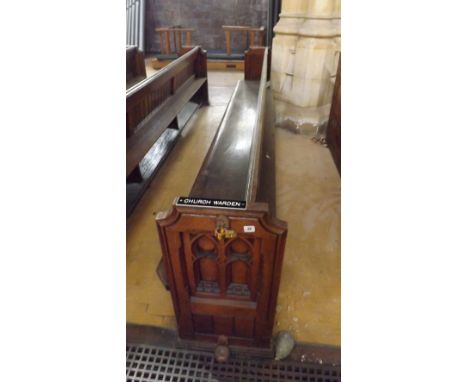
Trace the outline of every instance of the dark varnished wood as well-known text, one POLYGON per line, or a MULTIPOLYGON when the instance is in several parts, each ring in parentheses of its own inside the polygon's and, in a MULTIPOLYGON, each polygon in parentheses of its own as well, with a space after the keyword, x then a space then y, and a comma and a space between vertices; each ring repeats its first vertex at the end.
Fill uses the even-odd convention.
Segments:
POLYGON ((245 200, 253 132, 255 127, 257 102, 259 87, 259 81, 239 81, 235 89, 226 111, 223 119, 190 193, 190 196, 240 200, 245 200))
POLYGON ((126 51, 126 87, 127 89, 133 86, 146 78, 146 70, 144 60, 144 56, 143 52, 139 51, 136 46, 127 46, 126 51))
POLYGON ((163 255, 165 275, 171 294, 180 337, 186 340, 216 342, 219 335, 228 336, 231 344, 269 348, 272 332, 287 230, 287 224, 275 218, 274 175, 274 112, 271 92, 267 88, 267 49, 263 55, 256 55, 262 60, 262 74, 258 81, 242 81, 238 84, 191 191, 190 196, 210 198, 246 200, 247 210, 237 210, 175 206, 169 211, 159 213, 156 218, 163 255), (220 221, 228 222, 228 228, 236 232, 237 237, 216 239, 213 233, 220 221), (245 226, 255 227, 253 232, 245 232, 245 226))
POLYGON ((332 103, 328 125, 327 132, 327 143, 339 173, 341 173, 341 59, 340 57, 336 78, 332 103))
MULTIPOLYGON (((198 197, 256 201, 256 189, 258 182, 258 171, 260 167, 260 152, 262 148, 263 128, 265 121, 265 103, 267 63, 267 48, 258 48, 252 58, 258 60, 261 64, 252 64, 263 68, 256 77, 257 81, 239 81, 232 96, 222 121, 195 181, 189 196, 198 197)), ((274 184, 270 184, 268 188, 274 188, 274 184)), ((269 170, 274 172, 274 167, 269 170)), ((273 108, 270 112, 274 112, 273 108)))
POLYGON ((269 211, 272 216, 276 216, 276 188, 274 185, 276 184, 275 167, 275 115, 274 101, 271 89, 267 89, 266 93, 265 126, 271 126, 270 128, 266 129, 263 134, 261 157, 261 169, 259 183, 259 188, 256 197, 256 201, 266 203, 269 207, 269 211))
MULTIPOLYGON (((158 107, 167 101, 170 102, 171 96, 175 95, 181 87, 185 85, 187 81, 194 77, 206 80, 207 74, 200 71, 200 62, 207 56, 199 47, 194 47, 193 49, 143 81, 128 89, 126 95, 127 121, 127 136, 131 136, 141 127, 141 123, 158 107)), ((209 102, 205 99, 204 102, 209 102)))
POLYGON ((200 47, 195 47, 164 68, 128 89, 126 95, 126 131, 127 139, 126 146, 127 212, 128 216, 164 159, 167 157, 185 123, 200 105, 208 103, 208 98, 206 54, 200 47))
POLYGON ((180 135, 178 130, 169 128, 163 132, 161 136, 154 145, 148 152, 135 170, 127 177, 126 194, 126 216, 129 217, 149 184, 157 172, 169 155, 172 149, 176 143, 180 135), (132 177, 135 172, 136 174, 132 177))
POLYGON ((163 260, 178 322, 179 335, 186 339, 196 339, 202 336, 215 342, 218 335, 227 335, 241 345, 268 347, 273 329, 275 310, 286 236, 286 224, 270 216, 266 205, 252 205, 248 211, 233 211, 180 207, 174 207, 169 214, 158 214, 157 218, 163 252, 163 260), (216 243, 218 278, 220 291, 216 293, 201 293, 193 286, 194 268, 192 245, 197 240, 196 235, 211 237, 215 228, 216 218, 221 214, 228 217, 231 229, 239 233, 237 240, 247 240, 253 242, 249 254, 249 278, 245 282, 253 292, 246 296, 233 296, 229 294, 226 279, 231 256, 229 251, 232 242, 223 239, 216 243), (219 317, 229 317, 233 327, 215 326, 219 317), (255 233, 244 234, 242 228, 247 225, 255 227, 255 233))
POLYGON ((252 80, 257 81, 261 79, 262 70, 263 66, 263 62, 264 48, 262 47, 252 47, 246 52, 245 57, 245 80, 252 80))
POLYGON ((202 86, 206 79, 190 77, 177 93, 152 112, 139 127, 139 131, 128 138, 126 146, 127 156, 126 162, 127 166, 127 176, 134 169, 165 130, 171 122, 202 86))

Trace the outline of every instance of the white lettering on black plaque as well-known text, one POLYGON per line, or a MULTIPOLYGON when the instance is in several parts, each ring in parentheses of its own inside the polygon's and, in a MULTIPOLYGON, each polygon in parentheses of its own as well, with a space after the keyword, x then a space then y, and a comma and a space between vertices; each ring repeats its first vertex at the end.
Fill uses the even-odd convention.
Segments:
POLYGON ((191 206, 213 208, 219 208, 240 209, 246 209, 246 201, 231 200, 213 199, 204 198, 184 197, 178 197, 176 204, 178 206, 191 206))

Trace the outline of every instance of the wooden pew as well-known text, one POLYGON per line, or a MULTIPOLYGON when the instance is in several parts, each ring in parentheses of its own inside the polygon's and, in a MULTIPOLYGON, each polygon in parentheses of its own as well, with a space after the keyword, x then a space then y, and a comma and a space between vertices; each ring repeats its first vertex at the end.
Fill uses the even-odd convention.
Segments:
POLYGON ((127 46, 126 51, 126 87, 127 89, 146 78, 146 71, 143 52, 139 51, 136 46, 127 46))
POLYGON ((338 171, 341 175, 341 56, 340 59, 337 71, 330 115, 327 130, 327 143, 333 158, 338 171))
POLYGON ((206 52, 199 47, 194 47, 166 67, 128 89, 126 95, 126 166, 127 188, 127 218, 154 174, 167 156, 187 121, 200 105, 208 103, 208 94, 206 52))
POLYGON ((168 55, 172 53, 180 54, 183 46, 192 46, 192 34, 195 30, 192 28, 166 27, 161 28, 156 28, 155 31, 160 34, 160 49, 162 54, 168 55), (185 33, 185 44, 182 37, 185 33), (171 34, 173 36, 172 45, 171 42, 171 34), (174 49, 171 49, 173 45, 174 49))
POLYGON ((248 37, 248 48, 252 48, 254 46, 264 46, 264 40, 265 32, 264 27, 240 26, 233 26, 223 25, 222 28, 225 34, 226 44, 226 52, 227 56, 231 56, 232 52, 231 43, 231 33, 247 33, 248 37))
POLYGON ((166 278, 171 295, 178 326, 178 334, 190 346, 200 347, 205 343, 215 343, 221 335, 228 336, 229 344, 235 346, 254 346, 259 351, 270 353, 270 341, 272 333, 287 230, 287 224, 275 217, 275 197, 274 108, 271 90, 267 86, 267 70, 268 52, 264 47, 262 55, 255 54, 262 64, 261 77, 253 78, 252 69, 248 80, 239 81, 232 96, 224 116, 188 197, 177 197, 171 209, 157 214, 156 219, 163 257, 157 273, 166 278))

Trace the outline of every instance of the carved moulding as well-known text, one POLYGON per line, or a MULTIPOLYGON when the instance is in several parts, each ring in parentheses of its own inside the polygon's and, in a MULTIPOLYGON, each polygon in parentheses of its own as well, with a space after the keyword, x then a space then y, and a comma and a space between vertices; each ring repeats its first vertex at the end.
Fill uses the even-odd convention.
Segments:
POLYGON ((244 210, 236 210, 179 206, 174 204, 171 210, 156 215, 156 221, 163 254, 163 260, 178 326, 179 336, 183 339, 215 342, 221 334, 227 336, 230 344, 237 345, 261 347, 269 347, 272 333, 287 231, 287 223, 270 216, 267 205, 263 203, 252 203, 244 210), (228 221, 229 229, 236 232, 235 238, 216 240, 214 235, 220 215, 228 221), (202 258, 210 258, 203 269, 201 265, 202 258), (204 239, 200 246, 200 238, 204 239))

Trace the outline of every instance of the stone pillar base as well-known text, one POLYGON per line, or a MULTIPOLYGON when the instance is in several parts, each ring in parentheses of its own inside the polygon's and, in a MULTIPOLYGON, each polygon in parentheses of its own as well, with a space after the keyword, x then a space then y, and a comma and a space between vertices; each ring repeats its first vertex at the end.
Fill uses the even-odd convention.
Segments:
POLYGON ((277 127, 283 128, 298 134, 306 135, 322 143, 326 143, 326 131, 331 105, 329 104, 314 108, 297 106, 279 99, 275 98, 276 124, 277 127))
POLYGON ((340 15, 341 4, 340 0, 284 0, 282 4, 282 11, 279 22, 274 28, 275 34, 273 41, 272 52, 271 83, 278 110, 277 116, 279 124, 295 131, 320 139, 326 130, 322 128, 327 122, 331 105, 335 77, 341 48, 340 15))

